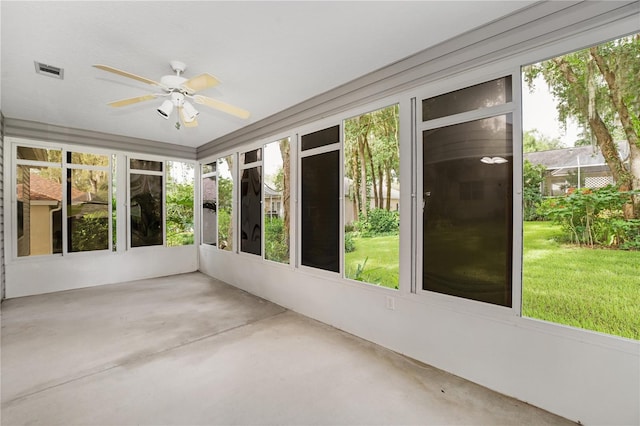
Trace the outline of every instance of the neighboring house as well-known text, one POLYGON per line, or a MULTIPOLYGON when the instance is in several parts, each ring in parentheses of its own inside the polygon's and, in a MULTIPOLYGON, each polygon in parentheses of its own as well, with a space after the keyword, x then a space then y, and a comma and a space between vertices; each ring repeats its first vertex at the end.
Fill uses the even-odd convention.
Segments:
POLYGON ((264 182, 264 199, 265 217, 283 217, 284 213, 282 199, 282 192, 272 188, 264 182))
MULTIPOLYGON (((23 173, 21 181, 17 185, 18 219, 18 256, 37 255, 57 253, 62 252, 62 184, 54 180, 48 179, 35 173, 23 173)), ((91 199, 91 195, 72 187, 72 201, 73 205, 83 203, 91 199)))
MULTIPOLYGON (((546 167, 546 171, 542 189, 542 196, 553 196, 565 194, 569 188, 598 188, 615 183, 612 174, 599 149, 591 146, 581 146, 579 147, 567 148, 537 152, 525 153, 523 158, 534 164, 540 164, 546 167)), ((629 145, 625 140, 617 143, 619 154, 625 164, 629 162, 629 145)))
MULTIPOLYGON (((357 209, 354 197, 354 188, 352 179, 345 177, 344 180, 344 191, 345 197, 344 210, 344 224, 351 224, 357 217, 357 209)), ((399 189, 395 188, 392 183, 390 198, 390 207, 391 211, 399 211, 399 204, 400 194, 399 189)), ((369 209, 375 209, 375 197, 373 192, 373 188, 369 188, 369 209)), ((383 184, 382 192, 383 196, 382 206, 386 206, 386 201, 387 189, 385 184, 383 184)))

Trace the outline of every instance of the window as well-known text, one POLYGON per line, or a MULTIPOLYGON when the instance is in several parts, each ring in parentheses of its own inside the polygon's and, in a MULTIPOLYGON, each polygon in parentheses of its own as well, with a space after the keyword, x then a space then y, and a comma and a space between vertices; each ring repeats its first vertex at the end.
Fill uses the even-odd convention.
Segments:
POLYGON ((264 255, 265 259, 282 263, 289 263, 290 253, 290 193, 291 189, 290 168, 290 138, 283 139, 264 145, 264 180, 263 189, 264 211, 264 255))
POLYGON ((399 217, 398 206, 400 197, 399 174, 399 115, 398 104, 355 117, 344 121, 344 222, 345 226, 344 255, 344 271, 346 278, 397 289, 399 284, 399 217))
POLYGON ((109 249, 109 240, 111 209, 109 184, 111 179, 110 172, 109 156, 95 154, 75 152, 67 152, 66 184, 67 216, 67 251, 74 252, 109 249))
POLYGON ((233 243, 234 235, 233 233, 235 221, 234 216, 234 200, 233 196, 234 192, 234 156, 231 155, 218 159, 217 165, 218 181, 218 195, 217 226, 218 234, 217 243, 220 250, 233 251, 233 243))
POLYGON ((637 145, 639 130, 638 76, 640 72, 640 34, 635 34, 522 67, 523 129, 523 255, 522 312, 525 316, 609 334, 640 340, 640 274, 638 258, 640 246, 640 214, 629 190, 638 190, 640 149, 637 145))
POLYGON ((510 76, 490 82, 422 101, 424 117, 437 117, 461 111, 471 111, 458 122, 442 127, 430 128, 426 125, 422 133, 422 188, 423 194, 422 289, 430 291, 510 307, 512 303, 512 164, 512 117, 511 113, 492 116, 490 107, 510 101, 510 76), (470 119, 479 115, 488 116, 484 118, 470 119), (424 110, 428 104, 428 115, 424 110))
POLYGON ((340 259, 340 198, 340 126, 334 126, 329 128, 301 136, 301 223, 301 261, 302 265, 339 273, 340 259))
POLYGON ((130 227, 130 241, 131 247, 138 247, 158 245, 163 245, 164 240, 163 221, 163 163, 159 161, 152 161, 136 159, 130 159, 129 183, 130 227))
POLYGON ((16 146, 17 235, 17 255, 21 257, 26 256, 104 250, 110 249, 112 230, 111 172, 112 168, 110 155, 26 146, 16 146))
POLYGON ((217 183, 216 162, 202 165, 202 214, 201 223, 202 243, 215 246, 217 242, 217 183))
POLYGON ((177 161, 166 161, 167 176, 166 191, 166 224, 167 246, 174 246, 189 245, 194 243, 194 165, 190 163, 186 163, 177 161))
POLYGON ((262 235, 262 168, 261 155, 262 149, 259 148, 240 155, 240 168, 241 172, 240 187, 240 249, 242 252, 261 255, 262 235))

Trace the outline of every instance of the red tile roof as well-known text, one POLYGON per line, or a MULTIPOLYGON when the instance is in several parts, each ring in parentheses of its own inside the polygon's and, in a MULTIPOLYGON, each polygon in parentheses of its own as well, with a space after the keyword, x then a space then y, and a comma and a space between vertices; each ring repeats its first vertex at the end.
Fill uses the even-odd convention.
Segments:
MULTIPOLYGON (((48 179, 36 174, 30 174, 30 195, 29 199, 32 201, 40 200, 41 201, 62 201, 62 184, 58 183, 57 181, 48 179)), ((85 201, 89 199, 89 195, 75 188, 72 188, 72 201, 85 201)), ((19 183, 18 186, 18 195, 21 199, 23 184, 19 183)))

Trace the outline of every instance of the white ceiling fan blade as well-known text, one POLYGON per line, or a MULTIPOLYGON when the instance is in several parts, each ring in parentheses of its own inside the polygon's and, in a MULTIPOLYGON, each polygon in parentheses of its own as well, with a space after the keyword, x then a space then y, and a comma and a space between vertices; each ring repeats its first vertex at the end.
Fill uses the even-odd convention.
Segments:
POLYGON ((157 95, 151 94, 146 95, 130 98, 120 100, 111 102, 106 105, 113 107, 121 107, 126 106, 140 102, 156 99, 157 95))
POLYGON ((200 95, 195 95, 193 98, 196 103, 202 104, 207 106, 227 113, 238 117, 244 119, 248 119, 250 115, 248 111, 211 98, 200 95))
POLYGON ((184 109, 183 107, 179 107, 178 110, 179 115, 183 125, 186 127, 197 127, 198 123, 196 118, 193 118, 193 120, 189 121, 186 120, 184 109))
POLYGON ((188 91, 188 93, 192 94, 199 91, 216 86, 220 83, 215 77, 207 73, 205 73, 189 79, 182 84, 182 88, 188 91))
POLYGON ((98 65, 93 65, 93 67, 109 72, 117 74, 121 76, 129 78, 151 85, 163 88, 165 87, 162 84, 150 79, 143 77, 124 71, 106 65, 96 64, 98 65))

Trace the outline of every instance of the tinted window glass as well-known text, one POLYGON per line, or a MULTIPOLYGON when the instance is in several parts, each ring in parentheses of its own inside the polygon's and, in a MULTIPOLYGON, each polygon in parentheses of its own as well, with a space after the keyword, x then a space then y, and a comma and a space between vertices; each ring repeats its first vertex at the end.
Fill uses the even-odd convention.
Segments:
POLYGON ((67 219, 68 223, 67 232, 68 252, 75 252, 109 249, 109 174, 104 171, 75 169, 67 169, 67 219))
POLYGON ((511 306, 512 210, 512 136, 511 115, 504 115, 453 125, 423 132, 423 185, 424 190, 423 241, 423 289, 500 305, 511 306))
POLYGON ((259 148, 254 150, 241 154, 241 160, 242 164, 249 164, 261 160, 261 149, 259 148))
POLYGON ((302 218, 302 257, 301 261, 302 265, 309 266, 330 271, 339 272, 339 221, 340 211, 339 196, 340 192, 339 181, 339 151, 333 151, 325 153, 302 158, 301 174, 302 194, 301 212, 302 218))
POLYGON ((511 78, 512 77, 508 76, 444 94, 434 97, 426 99, 422 101, 422 120, 424 121, 473 110, 490 107, 506 103, 512 101, 511 78))
POLYGON ((142 170, 153 171, 162 171, 163 163, 159 161, 142 160, 136 159, 130 159, 130 169, 142 170))
POLYGON ((202 183, 202 209, 202 243, 205 244, 216 245, 217 241, 217 180, 216 176, 204 177, 202 183))
POLYGON ((261 167, 255 167, 243 170, 241 181, 241 227, 240 231, 241 245, 241 251, 258 255, 261 255, 261 239, 262 207, 261 198, 262 196, 261 167))
POLYGON ((340 126, 334 126, 329 128, 318 131, 302 136, 301 141, 301 147, 302 151, 327 145, 340 142, 340 126))
POLYGON ((162 176, 136 174, 132 173, 130 176, 130 204, 131 226, 131 246, 135 247, 157 245, 163 245, 162 206, 163 206, 162 193, 162 176))

